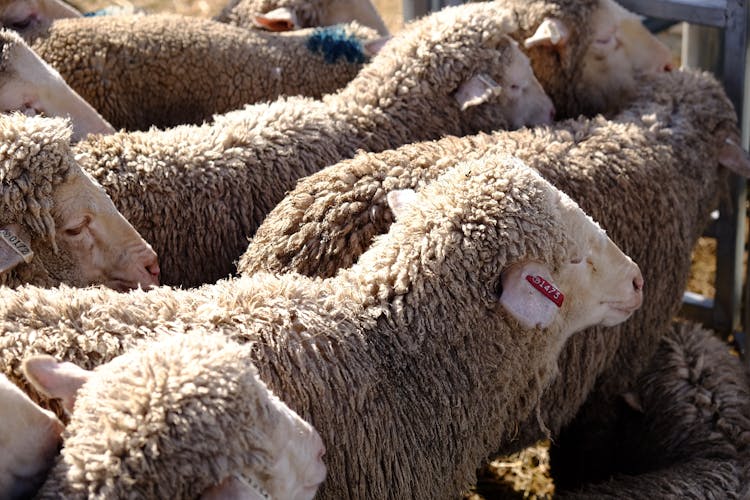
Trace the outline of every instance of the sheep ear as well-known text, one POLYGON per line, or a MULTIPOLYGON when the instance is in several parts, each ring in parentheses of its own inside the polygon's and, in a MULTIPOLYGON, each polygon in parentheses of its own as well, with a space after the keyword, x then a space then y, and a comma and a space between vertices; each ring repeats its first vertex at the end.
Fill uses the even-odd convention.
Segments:
POLYGON ((276 32, 290 31, 299 28, 299 24, 293 11, 286 7, 282 7, 263 14, 256 14, 253 19, 254 24, 269 31, 276 32))
POLYGON ((271 497, 262 489, 253 487, 244 480, 233 475, 225 479, 220 483, 208 489, 200 496, 200 500, 265 500, 271 497))
POLYGON ((536 262, 529 261, 524 263, 516 264, 505 270, 501 275, 502 291, 500 297, 500 303, 504 309, 514 317, 526 328, 546 328, 553 322, 559 312, 565 296, 552 282, 550 272, 546 265, 536 262))
POLYGON ((46 354, 25 359, 22 367, 24 374, 32 386, 47 397, 61 399, 64 409, 68 412, 72 412, 78 390, 87 381, 93 377, 93 372, 85 370, 72 363, 66 362, 61 363, 46 354))
POLYGON ((0 228, 0 274, 6 273, 22 263, 30 263, 33 257, 33 252, 25 236, 18 225, 14 224, 0 228))
POLYGON ((632 409, 640 413, 644 413, 640 398, 636 393, 632 392, 628 392, 621 395, 625 403, 632 409))
POLYGON ((412 189, 402 189, 400 190, 395 190, 388 193, 386 197, 389 207, 397 220, 403 216, 403 215, 416 200, 416 192, 412 189))
POLYGON ((386 44, 393 36, 386 36, 384 37, 380 37, 371 41, 367 41, 363 43, 363 47, 364 51, 367 56, 371 57, 379 53, 386 44))
POLYGON ((750 159, 748 155, 738 143, 738 138, 734 138, 726 137, 719 149, 718 158, 719 164, 739 175, 745 177, 750 177, 750 159))
POLYGON ((460 107, 462 112, 469 108, 483 103, 493 96, 499 93, 503 88, 486 74, 478 74, 461 84, 454 94, 454 96, 460 107))
POLYGON ((565 45, 569 38, 569 31, 561 20, 550 18, 545 18, 543 22, 540 24, 535 33, 524 41, 524 47, 529 48, 537 46, 547 46, 555 48, 560 48, 565 45))

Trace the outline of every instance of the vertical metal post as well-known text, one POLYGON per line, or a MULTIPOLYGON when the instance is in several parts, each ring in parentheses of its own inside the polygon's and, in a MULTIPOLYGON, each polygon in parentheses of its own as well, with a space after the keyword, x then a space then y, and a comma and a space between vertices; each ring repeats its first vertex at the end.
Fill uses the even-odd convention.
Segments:
POLYGON ((404 23, 423 16, 430 12, 432 0, 403 0, 403 11, 404 23))
MULTIPOLYGON (((714 233, 717 240, 715 296, 712 314, 713 327, 725 337, 740 326, 740 319, 743 277, 742 266, 744 250, 745 227, 744 223, 746 193, 744 180, 733 175, 730 181, 729 199, 721 201, 720 216, 715 224, 714 233)), ((683 33, 683 64, 688 67, 695 67, 710 70, 721 79, 728 95, 739 115, 743 116, 746 45, 746 14, 743 1, 729 0, 727 4, 727 23, 723 31, 714 28, 687 24, 683 33)), ((743 134, 743 146, 747 147, 747 135, 746 130, 743 134)))

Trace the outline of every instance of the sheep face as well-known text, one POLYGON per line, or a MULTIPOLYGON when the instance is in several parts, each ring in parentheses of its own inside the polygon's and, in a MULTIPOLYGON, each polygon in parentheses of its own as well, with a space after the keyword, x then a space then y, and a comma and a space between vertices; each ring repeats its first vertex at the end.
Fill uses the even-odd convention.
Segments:
POLYGON ((596 11, 592 19, 593 36, 581 62, 581 75, 578 87, 592 92, 590 99, 599 101, 601 109, 608 109, 617 104, 612 99, 623 99, 622 94, 630 96, 635 88, 637 75, 644 73, 655 73, 671 70, 671 54, 668 48, 647 31, 637 16, 629 12, 610 0, 602 0, 600 9, 596 11))
POLYGON ((118 290, 126 290, 140 286, 147 287, 158 284, 159 269, 156 255, 149 244, 144 241, 127 220, 118 212, 113 203, 101 187, 76 165, 69 170, 66 180, 57 186, 53 194, 53 207, 51 211, 55 225, 55 244, 57 251, 43 246, 36 252, 49 271, 55 270, 56 278, 65 283, 78 286, 100 283, 118 290))
POLYGON ((550 123, 554 116, 554 106, 535 77, 528 58, 521 51, 515 41, 508 39, 509 43, 510 60, 503 73, 498 75, 499 82, 483 74, 478 74, 461 85, 455 94, 456 100, 463 111, 491 100, 498 105, 497 113, 507 123, 510 128, 518 128, 525 125, 532 125, 550 123))
POLYGON ((10 32, 1 32, 0 43, 7 45, 8 51, 5 57, 4 68, 0 77, 0 108, 3 112, 20 111, 28 115, 38 115, 69 117, 73 125, 73 140, 78 140, 90 133, 99 133, 106 134, 114 132, 113 127, 103 119, 96 110, 67 85, 58 72, 34 53, 21 38, 10 32))
POLYGON ((61 0, 5 0, 0 5, 0 22, 4 28, 13 30, 19 33, 25 40, 29 41, 48 28, 52 21, 56 19, 75 17, 82 17, 81 13, 61 0))
POLYGON ((326 468, 322 460, 325 449, 321 438, 314 428, 300 417, 275 396, 271 396, 268 401, 270 410, 277 423, 271 434, 267 453, 272 463, 264 475, 259 476, 272 498, 286 498, 296 500, 311 500, 326 476, 326 468))
POLYGON ((565 252, 565 258, 557 271, 552 274, 545 265, 533 261, 514 266, 503 274, 503 291, 501 301, 525 326, 548 326, 556 322, 560 327, 563 341, 576 332, 595 325, 613 326, 626 320, 642 303, 643 278, 637 265, 616 246, 599 226, 579 208, 577 204, 565 194, 556 191, 552 194, 551 209, 556 205, 560 214, 560 223, 569 238, 565 252))
POLYGON ((4 375, 0 375, 0 450, 0 497, 7 499, 30 497, 44 479, 46 471, 50 468, 57 453, 63 428, 62 423, 50 412, 39 407, 24 393, 7 379, 4 375))

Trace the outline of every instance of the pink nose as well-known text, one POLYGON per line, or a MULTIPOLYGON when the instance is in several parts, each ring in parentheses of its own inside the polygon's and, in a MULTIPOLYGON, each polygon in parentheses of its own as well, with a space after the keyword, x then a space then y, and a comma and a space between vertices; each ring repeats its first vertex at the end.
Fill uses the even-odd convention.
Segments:
POLYGON ((149 252, 147 252, 142 261, 142 265, 143 265, 150 279, 148 284, 147 282, 142 285, 159 285, 160 266, 159 267, 157 254, 149 248, 149 252))
POLYGON ((644 284, 644 280, 641 273, 639 269, 636 269, 636 274, 632 281, 634 290, 637 292, 642 292, 644 284))

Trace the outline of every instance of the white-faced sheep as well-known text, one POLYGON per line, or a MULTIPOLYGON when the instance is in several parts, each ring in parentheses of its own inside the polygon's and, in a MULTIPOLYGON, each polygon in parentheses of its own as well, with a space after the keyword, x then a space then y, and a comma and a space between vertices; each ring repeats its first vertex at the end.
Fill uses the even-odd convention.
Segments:
MULTIPOLYGON (((381 498, 387 494, 402 498, 431 498, 457 495, 474 476, 476 464, 496 446, 496 437, 507 431, 508 415, 532 414, 542 390, 556 372, 556 356, 572 333, 591 324, 613 325, 626 319, 641 303, 641 277, 637 266, 614 246, 601 229, 570 200, 518 160, 499 155, 461 165, 427 187, 399 215, 399 221, 351 268, 328 280, 260 273, 250 277, 223 280, 194 290, 162 288, 121 294, 105 289, 0 289, 0 353, 3 371, 18 379, 18 359, 41 352, 88 366, 100 364, 159 332, 209 328, 251 345, 252 356, 262 378, 274 392, 320 432, 328 451, 325 460, 330 476, 319 491, 327 498, 381 498)), ((69 472, 65 479, 81 485, 88 475, 69 472)))
POLYGON ((370 0, 231 0, 214 19, 218 21, 245 28, 260 28, 277 32, 311 27, 326 26, 344 22, 356 21, 377 30, 380 35, 384 36, 388 35, 388 29, 374 6, 370 0))
POLYGON ((11 500, 28 498, 45 479, 47 471, 52 465, 60 444, 60 435, 64 427, 59 419, 51 412, 40 407, 3 375, 0 375, 0 447, 0 498, 11 500))
POLYGON ((0 5, 0 27, 18 32, 27 42, 49 27, 53 20, 65 18, 82 17, 81 13, 63 0, 1 0, 0 5))
MULTIPOLYGON (((621 409, 608 428, 593 429, 586 448, 592 455, 578 455, 575 466, 586 467, 589 478, 600 474, 599 483, 566 490, 564 484, 556 484, 556 492, 563 498, 599 499, 618 498, 642 499, 659 498, 701 499, 712 498, 738 499, 747 498, 748 479, 747 472, 750 455, 750 389, 740 361, 728 351, 727 344, 697 324, 675 323, 665 333, 646 370, 640 374, 632 392, 625 395, 621 409), (592 463, 592 458, 605 463, 592 463)), ((560 463, 558 467, 569 468, 573 463, 560 463)))
POLYGON ((224 498, 229 489, 243 486, 251 499, 264 492, 272 499, 310 500, 325 477, 325 466, 321 460, 325 449, 317 432, 273 394, 259 378, 251 357, 251 349, 226 340, 224 336, 199 330, 145 344, 90 372, 69 363, 59 363, 49 356, 38 356, 24 360, 23 371, 36 388, 51 397, 62 398, 71 413, 61 457, 37 498, 58 498, 70 482, 66 475, 83 473, 87 476, 86 489, 72 493, 71 498, 83 497, 120 498, 136 495, 149 498, 196 498, 200 493, 203 500, 224 498), (116 447, 125 453, 111 453, 116 447))
POLYGON ((99 114, 95 109, 71 89, 61 77, 60 74, 36 55, 15 32, 0 29, 0 73, 2 77, 0 87, 0 112, 21 111, 27 114, 44 114, 50 116, 70 117, 73 125, 73 139, 78 140, 90 133, 111 133, 115 130, 99 114))
POLYGON ((237 109, 247 104, 275 99, 281 95, 303 95, 319 97, 341 88, 354 77, 368 57, 362 44, 378 34, 357 24, 278 35, 251 31, 204 19, 166 14, 145 16, 107 16, 55 21, 32 45, 35 51, 61 73, 69 85, 100 112, 113 126, 130 130, 145 130, 152 126, 162 127, 200 123, 211 119, 212 115, 237 109))
POLYGON ((190 286, 213 281, 229 275, 261 220, 299 179, 360 150, 379 150, 422 139, 550 121, 553 107, 534 77, 527 60, 513 41, 502 35, 513 19, 490 3, 479 3, 446 10, 425 18, 400 34, 397 43, 388 44, 347 87, 318 101, 307 98, 284 98, 215 117, 214 123, 96 137, 75 146, 83 165, 105 188, 123 214, 154 247, 161 259, 163 283, 190 286))
POLYGON ((156 254, 116 209, 111 200, 89 175, 82 171, 71 150, 70 141, 71 130, 66 121, 60 118, 27 117, 19 114, 0 115, 0 285, 17 286, 24 283, 49 286, 62 283, 78 286, 100 283, 119 289, 158 284, 159 271, 156 254))
MULTIPOLYGON (((249 275, 257 271, 297 272, 312 276, 329 276, 357 261, 376 235, 386 232, 393 218, 384 198, 391 189, 420 188, 442 173, 453 161, 480 156, 491 150, 516 155, 577 201, 605 227, 610 237, 641 265, 647 285, 644 290, 645 307, 614 331, 590 330, 570 341, 560 359, 561 376, 547 389, 541 403, 541 418, 558 442, 562 427, 570 423, 588 398, 592 401, 590 418, 571 439, 576 442, 598 425, 616 396, 631 389, 637 375, 645 368, 667 325, 679 307, 690 267, 691 251, 718 202, 728 171, 721 166, 750 169, 739 144, 736 115, 720 84, 707 73, 681 71, 642 78, 634 103, 610 121, 600 117, 566 121, 547 127, 414 144, 376 154, 362 154, 304 179, 269 215, 258 230, 237 269, 249 275)), ((519 423, 519 435, 497 436, 498 450, 509 453, 544 438, 535 417, 519 423)))
POLYGON ((613 112, 619 110, 632 96, 637 86, 636 77, 642 73, 656 73, 670 68, 671 56, 669 49, 656 38, 642 25, 639 17, 625 10, 612 0, 498 0, 499 4, 511 9, 517 15, 519 30, 512 34, 526 49, 537 77, 555 105, 560 118, 576 117, 580 114, 593 115, 600 112, 613 112))

